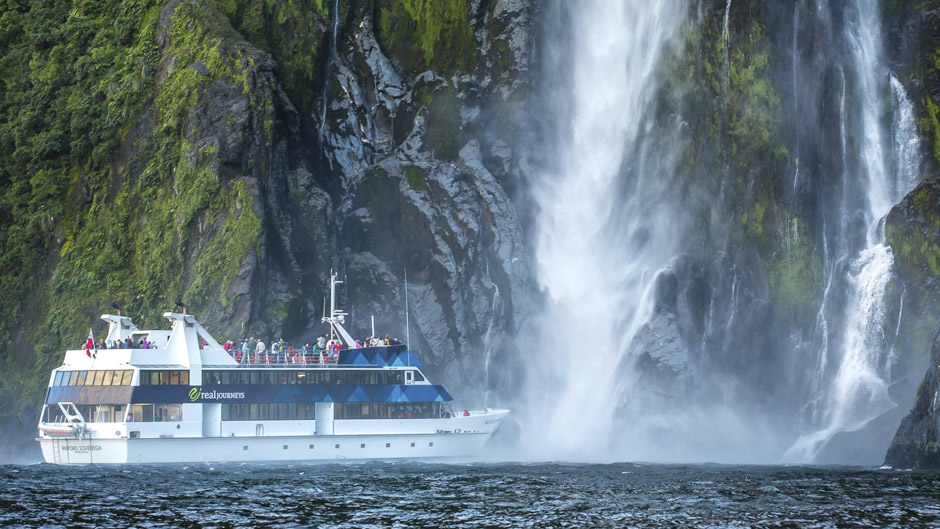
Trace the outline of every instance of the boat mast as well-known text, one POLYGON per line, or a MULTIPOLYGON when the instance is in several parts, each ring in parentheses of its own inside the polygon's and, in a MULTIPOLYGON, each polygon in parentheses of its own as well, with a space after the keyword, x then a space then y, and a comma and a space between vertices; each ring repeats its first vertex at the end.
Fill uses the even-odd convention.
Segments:
POLYGON ((331 340, 338 335, 350 347, 355 347, 355 341, 342 325, 345 321, 346 313, 336 309, 335 298, 335 286, 344 282, 337 280, 337 275, 331 269, 330 304, 330 315, 323 317, 321 321, 330 324, 331 334, 331 340))
POLYGON ((409 317, 408 294, 407 269, 406 266, 404 270, 405 292, 405 298, 406 320, 406 345, 410 345, 410 332, 409 317))

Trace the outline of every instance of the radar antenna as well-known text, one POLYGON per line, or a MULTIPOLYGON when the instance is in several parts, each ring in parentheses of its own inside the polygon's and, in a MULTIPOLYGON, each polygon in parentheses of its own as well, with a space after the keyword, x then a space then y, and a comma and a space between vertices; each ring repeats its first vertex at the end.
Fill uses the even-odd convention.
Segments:
POLYGON ((345 282, 337 280, 337 274, 331 270, 330 303, 330 316, 324 316, 321 321, 325 323, 329 323, 331 330, 331 339, 337 335, 346 343, 348 347, 355 347, 355 341, 349 333, 345 329, 342 324, 345 323, 345 318, 348 314, 336 308, 335 292, 337 284, 342 284, 345 282))

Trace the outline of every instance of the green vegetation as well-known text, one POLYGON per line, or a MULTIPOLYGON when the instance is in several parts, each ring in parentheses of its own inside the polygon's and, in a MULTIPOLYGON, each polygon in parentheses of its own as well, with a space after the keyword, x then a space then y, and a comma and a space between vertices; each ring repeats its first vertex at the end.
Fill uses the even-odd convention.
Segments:
POLYGON ((431 69, 444 74, 449 74, 457 71, 468 72, 475 66, 478 50, 474 37, 474 30, 471 22, 468 3, 462 0, 377 0, 376 5, 377 35, 382 48, 392 56, 399 58, 405 67, 412 70, 431 69))
POLYGON ((321 50, 325 48, 330 15, 325 0, 263 0, 254 2, 228 0, 223 3, 222 9, 237 30, 259 49, 270 52, 279 66, 278 71, 286 91, 297 105, 309 109, 321 87, 313 81, 320 75, 317 65, 321 50))
POLYGON ((182 2, 175 7, 169 28, 157 27, 163 3, 141 0, 118 3, 88 0, 32 7, 27 2, 7 4, 0 18, 0 64, 5 72, 0 87, 0 303, 0 395, 14 411, 38 403, 48 370, 61 359, 62 349, 79 346, 89 326, 109 303, 117 300, 142 325, 159 325, 159 315, 181 297, 196 310, 217 303, 227 304, 224 293, 246 256, 257 249, 261 228, 247 184, 241 180, 225 181, 217 171, 218 146, 190 142, 201 135, 189 118, 204 103, 209 86, 220 81, 248 99, 251 112, 261 114, 269 135, 274 114, 270 99, 258 85, 254 52, 213 1, 182 2))
POLYGON ((816 289, 821 267, 819 260, 814 251, 812 239, 806 234, 799 234, 791 241, 790 246, 775 256, 770 268, 770 283, 775 309, 779 315, 791 321, 797 320, 813 312, 814 293, 816 289))
POLYGON ((937 103, 932 100, 929 96, 925 96, 923 103, 928 115, 920 120, 920 128, 926 132, 928 137, 932 138, 932 153, 936 162, 940 165, 940 108, 937 103))
POLYGON ((425 190, 427 187, 426 177, 423 170, 416 166, 406 166, 403 170, 404 175, 412 188, 416 190, 425 190))
POLYGON ((900 223, 891 216, 886 224, 886 237, 900 265, 908 269, 906 276, 923 280, 925 274, 940 279, 940 197, 932 187, 924 185, 917 190, 912 199, 917 211, 917 222, 907 219, 900 223))

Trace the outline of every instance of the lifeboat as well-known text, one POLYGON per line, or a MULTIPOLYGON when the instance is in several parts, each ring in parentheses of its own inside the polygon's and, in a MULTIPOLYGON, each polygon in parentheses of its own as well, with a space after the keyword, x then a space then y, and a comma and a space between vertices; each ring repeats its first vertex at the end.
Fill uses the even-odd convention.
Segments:
POLYGON ((76 437, 80 434, 82 430, 81 426, 77 424, 59 423, 44 423, 39 426, 40 432, 47 437, 59 438, 72 437, 76 437))

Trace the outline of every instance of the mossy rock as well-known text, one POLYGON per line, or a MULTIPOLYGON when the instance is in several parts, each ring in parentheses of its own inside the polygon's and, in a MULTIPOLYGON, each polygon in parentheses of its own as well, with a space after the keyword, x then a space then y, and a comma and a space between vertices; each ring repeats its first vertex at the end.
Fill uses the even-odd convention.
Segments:
POLYGON ((396 58, 404 68, 413 71, 433 70, 445 74, 474 70, 478 57, 478 47, 475 42, 473 22, 470 17, 470 5, 462 0, 377 0, 375 10, 378 40, 388 56, 396 58))

